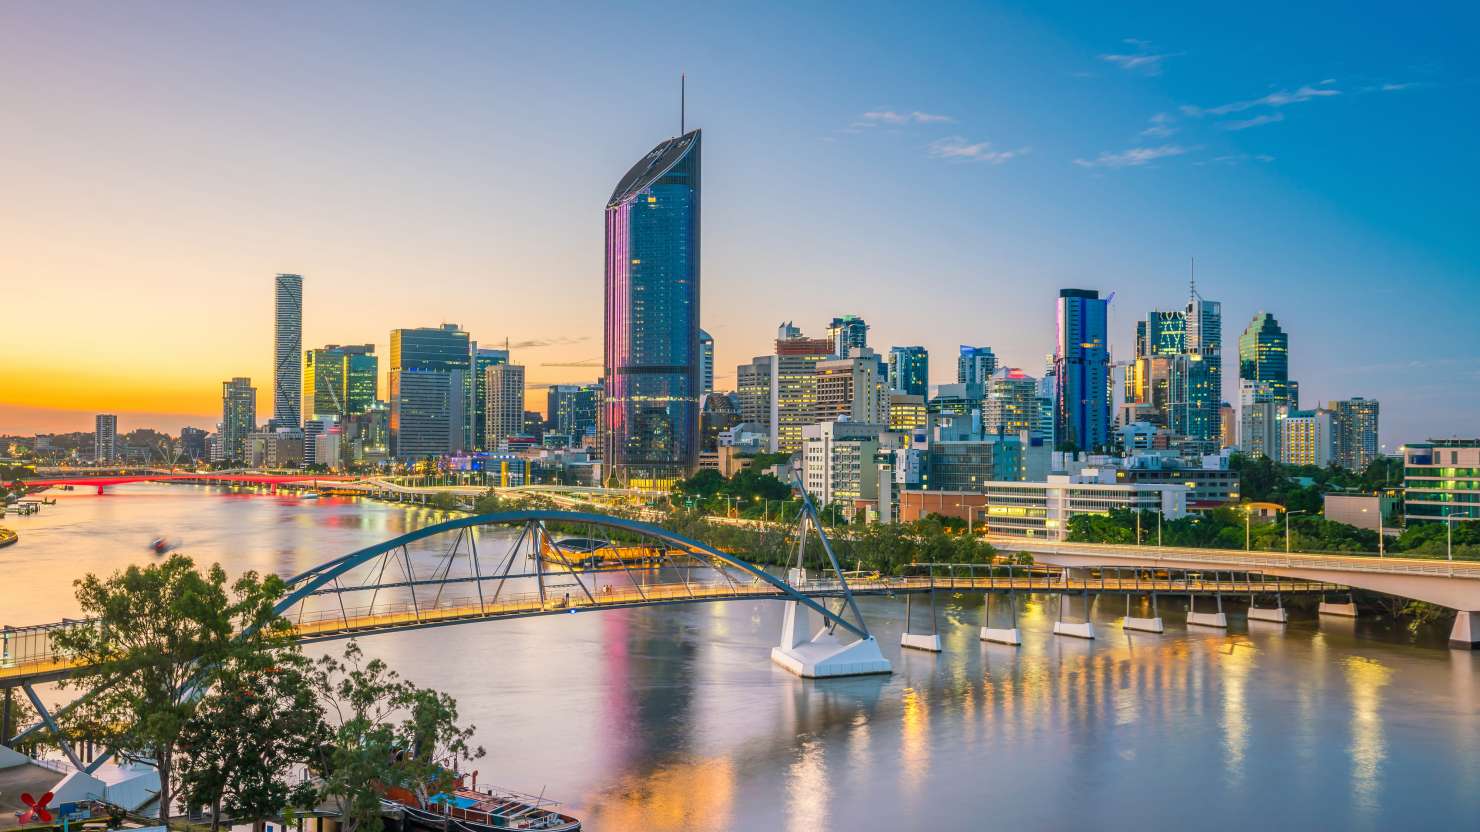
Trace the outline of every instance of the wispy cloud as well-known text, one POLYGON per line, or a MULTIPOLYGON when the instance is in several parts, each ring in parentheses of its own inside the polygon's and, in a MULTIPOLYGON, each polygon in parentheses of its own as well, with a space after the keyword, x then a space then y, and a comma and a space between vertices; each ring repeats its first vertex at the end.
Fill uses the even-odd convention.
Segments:
POLYGON ((1172 125, 1176 118, 1168 113, 1162 112, 1154 115, 1149 119, 1149 126, 1142 130, 1140 134, 1142 137, 1155 138, 1166 138, 1177 132, 1178 128, 1172 125))
POLYGON ((1263 114, 1245 120, 1232 120, 1217 122, 1220 129, 1231 131, 1239 131, 1282 121, 1286 118, 1282 112, 1275 113, 1263 114))
POLYGON ((558 336, 546 338, 537 338, 509 343, 509 349, 526 349, 552 346, 576 344, 590 340, 590 336, 558 336))
POLYGON ((1013 150, 997 150, 988 142, 969 143, 963 136, 952 136, 932 142, 928 147, 929 155, 935 158, 957 161, 981 162, 998 165, 1027 154, 1030 149, 1026 147, 1013 150))
POLYGON ((1293 91, 1280 90, 1258 98, 1232 102, 1218 106, 1205 108, 1186 104, 1180 108, 1184 115, 1195 118, 1208 115, 1217 116, 1226 115, 1264 106, 1276 108, 1323 98, 1341 95, 1341 91, 1334 87, 1335 79, 1326 79, 1314 85, 1303 85, 1293 91))
POLYGON ((946 123, 953 123, 956 119, 947 115, 930 113, 919 111, 900 112, 886 109, 879 109, 862 114, 859 121, 854 122, 851 126, 856 127, 868 127, 880 125, 896 125, 946 123))
POLYGON ((1222 165, 1233 166, 1244 162, 1255 161, 1263 163, 1274 162, 1274 157, 1267 154, 1229 154, 1215 157, 1205 162, 1194 162, 1195 165, 1222 165))
POLYGON ((541 362, 540 367, 572 368, 599 368, 603 366, 602 360, 598 358, 589 358, 584 360, 564 362, 541 362))
POLYGON ((1128 37, 1122 42, 1133 47, 1134 51, 1125 53, 1103 54, 1099 57, 1104 61, 1112 63, 1126 70, 1150 76, 1161 75, 1162 65, 1166 59, 1180 56, 1186 53, 1164 53, 1155 51, 1151 43, 1147 41, 1128 37))
POLYGON ((1422 87, 1430 85, 1423 82, 1383 82, 1385 83, 1376 84, 1363 87, 1360 91, 1364 93, 1383 92, 1398 92, 1422 87))
POLYGON ((1174 144, 1167 144, 1153 147, 1141 147, 1133 148, 1117 153, 1103 152, 1093 160, 1079 158, 1073 159, 1074 164, 1088 168, 1119 168, 1143 166, 1160 159, 1180 156, 1191 152, 1192 148, 1174 144))

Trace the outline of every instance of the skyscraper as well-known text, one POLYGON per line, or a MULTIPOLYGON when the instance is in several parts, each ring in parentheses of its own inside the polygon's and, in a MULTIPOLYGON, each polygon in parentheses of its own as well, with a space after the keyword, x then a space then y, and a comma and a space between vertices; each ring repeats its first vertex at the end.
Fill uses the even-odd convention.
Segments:
POLYGON ((378 359, 371 344, 342 346, 331 344, 319 349, 307 350, 304 355, 303 376, 303 414, 309 419, 330 416, 343 418, 367 411, 378 398, 378 359))
POLYGON ((868 326, 863 319, 855 315, 844 315, 832 319, 827 328, 827 338, 831 342, 833 355, 846 357, 850 355, 850 350, 854 348, 866 348, 868 326))
POLYGON ((1379 455, 1378 430, 1379 404, 1376 400, 1357 397, 1349 400, 1337 400, 1329 402, 1329 409, 1333 415, 1333 463, 1352 471, 1363 472, 1379 455))
POLYGON ((256 431, 256 391, 249 378, 237 377, 223 383, 222 418, 219 435, 222 447, 222 457, 227 460, 244 459, 244 445, 246 436, 256 431))
POLYGON ((511 353, 506 349, 496 349, 480 347, 475 343, 470 342, 471 371, 468 375, 467 384, 470 400, 467 410, 469 424, 466 441, 469 449, 481 451, 490 450, 495 446, 489 443, 486 435, 487 421, 486 405, 487 401, 486 381, 488 367, 509 363, 511 353))
POLYGON ((896 392, 927 398, 929 393, 929 359, 927 350, 922 346, 891 347, 888 360, 888 381, 890 389, 896 392))
POLYGON ((1204 299, 1192 283, 1185 313, 1186 328, 1185 337, 1188 371, 1186 377, 1185 398, 1187 411, 1182 425, 1174 430, 1195 440, 1211 443, 1218 441, 1220 430, 1219 410, 1222 402, 1221 302, 1204 299))
POLYGON ((441 326, 392 330, 390 334, 390 427, 394 455, 404 459, 431 457, 465 449, 468 405, 467 376, 470 371, 470 337, 454 323, 441 326))
POLYGON ((117 459, 117 416, 110 414, 98 414, 95 419, 95 448, 94 461, 99 464, 104 464, 112 462, 117 459))
POLYGON ((1023 432, 1036 433, 1041 427, 1039 418, 1040 404, 1038 392, 1038 380, 1019 369, 1003 367, 995 372, 989 384, 983 410, 983 421, 984 433, 988 436, 1019 434, 1023 432))
POLYGON ((663 487, 695 470, 699 448, 701 369, 699 337, 700 289, 701 133, 696 130, 661 143, 636 163, 619 182, 605 208, 605 277, 603 435, 602 447, 603 469, 608 481, 635 486, 663 487))
POLYGON ((877 355, 867 348, 852 347, 849 357, 830 357, 816 363, 816 408, 811 421, 816 422, 843 420, 881 425, 888 424, 889 395, 886 381, 878 372, 880 366, 877 355))
POLYGON ((1273 316, 1263 311, 1256 314, 1239 338, 1239 377, 1241 381, 1254 382, 1256 389, 1264 390, 1260 394, 1276 404, 1299 408, 1299 384, 1289 379, 1289 351, 1288 336, 1273 316))
POLYGON ((699 333, 701 367, 700 371, 701 383, 701 395, 706 395, 714 391, 714 341, 712 336, 704 330, 700 328, 699 333))
POLYGON ((596 423, 596 405, 599 394, 599 386, 594 384, 576 385, 553 385, 548 388, 546 417, 555 432, 568 437, 572 445, 578 444, 587 433, 594 432, 596 423))
POLYGON ((1280 462, 1289 465, 1313 466, 1323 468, 1333 463, 1332 452, 1334 446, 1333 415, 1329 410, 1318 409, 1310 411, 1300 411, 1290 410, 1279 419, 1280 437, 1280 462))
POLYGON ((957 383, 981 385, 985 390, 997 368, 997 360, 990 347, 978 347, 961 345, 958 360, 957 383))
POLYGON ((1108 301, 1101 299, 1097 290, 1062 289, 1057 305, 1057 334, 1054 368, 1056 410, 1055 419, 1055 438, 1059 444, 1071 444, 1080 450, 1092 450, 1106 445, 1109 437, 1110 411, 1110 360, 1107 338, 1108 301))
POLYGON ((275 354, 273 384, 274 395, 272 427, 292 428, 301 427, 302 380, 300 364, 302 349, 302 307, 303 277, 296 274, 278 274, 275 279, 275 324, 274 347, 275 354))
POLYGON ((506 363, 490 365, 485 371, 486 415, 485 441, 489 450, 496 449, 510 438, 524 433, 524 366, 506 363))

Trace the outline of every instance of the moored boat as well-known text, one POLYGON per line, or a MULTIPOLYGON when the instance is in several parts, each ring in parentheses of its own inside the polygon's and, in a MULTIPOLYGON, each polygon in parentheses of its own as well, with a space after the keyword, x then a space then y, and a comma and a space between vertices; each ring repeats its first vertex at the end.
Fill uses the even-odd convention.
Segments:
POLYGON ((581 821, 558 811, 561 803, 540 796, 530 795, 499 789, 480 789, 466 785, 460 777, 450 793, 436 795, 425 804, 411 791, 401 788, 386 788, 382 798, 382 814, 399 819, 402 830, 411 828, 436 832, 496 832, 500 830, 540 830, 544 832, 578 832, 581 828, 581 821))

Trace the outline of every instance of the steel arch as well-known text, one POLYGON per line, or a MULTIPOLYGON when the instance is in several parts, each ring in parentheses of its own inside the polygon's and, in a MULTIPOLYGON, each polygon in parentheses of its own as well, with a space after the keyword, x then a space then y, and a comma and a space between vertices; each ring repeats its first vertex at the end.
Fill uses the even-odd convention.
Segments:
POLYGON ((735 567, 771 585, 782 592, 778 599, 798 601, 823 616, 829 624, 842 627, 860 638, 870 638, 863 620, 856 625, 798 590, 787 582, 743 560, 658 526, 643 522, 594 513, 531 509, 464 517, 433 524, 331 560, 296 575, 286 581, 291 590, 275 607, 275 612, 281 615, 341 575, 373 559, 410 543, 444 533, 472 527, 537 522, 562 522, 583 523, 637 533, 691 549, 735 567))

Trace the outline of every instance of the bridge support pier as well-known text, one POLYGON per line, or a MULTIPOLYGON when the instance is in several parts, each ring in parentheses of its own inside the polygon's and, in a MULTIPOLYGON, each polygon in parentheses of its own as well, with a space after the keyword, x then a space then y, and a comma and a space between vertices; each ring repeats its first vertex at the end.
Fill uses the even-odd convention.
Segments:
MULTIPOLYGON (((1186 623, 1192 625, 1223 629, 1228 627, 1226 615, 1223 610, 1221 600, 1221 592, 1215 591, 1215 595, 1217 606, 1217 611, 1213 613, 1197 612, 1195 608, 1195 597, 1189 585, 1189 607, 1186 623)), ((1218 581, 1218 573, 1214 572, 1214 578, 1215 586, 1218 581)))
POLYGON ((1059 598, 1058 616, 1053 626, 1053 634, 1093 640, 1095 636, 1094 629, 1090 614, 1090 602, 1087 585, 1082 594, 1084 602, 1084 622, 1063 621, 1063 610, 1066 600, 1065 593, 1060 593, 1059 598))
POLYGON ((883 657, 876 640, 871 637, 844 644, 824 626, 811 635, 816 624, 813 611, 799 601, 787 602, 783 622, 781 643, 771 651, 771 661, 802 678, 823 678, 827 677, 892 673, 892 668, 888 660, 883 657))
POLYGON ((930 634, 917 634, 910 631, 912 620, 912 603, 913 593, 907 593, 906 598, 906 613, 903 632, 901 636, 901 647, 939 653, 942 652, 942 644, 938 629, 935 606, 935 593, 933 587, 929 593, 932 630, 930 634))
POLYGON ((1480 650, 1480 611, 1465 611, 1461 610, 1457 614, 1449 639, 1449 646, 1456 649, 1475 650, 1480 650))
POLYGON ((980 631, 980 640, 1020 647, 1022 643, 1020 631, 1017 625, 1016 594, 1011 591, 1006 593, 1009 600, 1011 612, 1010 627, 1006 628, 992 628, 990 616, 992 593, 988 592, 984 598, 984 621, 980 631))
POLYGON ((1281 595, 1277 590, 1276 594, 1276 607, 1272 609, 1268 608, 1260 608, 1256 606, 1256 598, 1254 594, 1250 593, 1250 603, 1247 616, 1249 621, 1260 621, 1284 624, 1288 622, 1287 611, 1283 608, 1281 595))
POLYGON ((1158 612, 1156 592, 1152 591, 1149 595, 1152 615, 1148 618, 1131 616, 1131 593, 1126 592, 1126 611, 1122 626, 1126 630, 1132 630, 1155 633, 1164 633, 1164 623, 1158 612))

